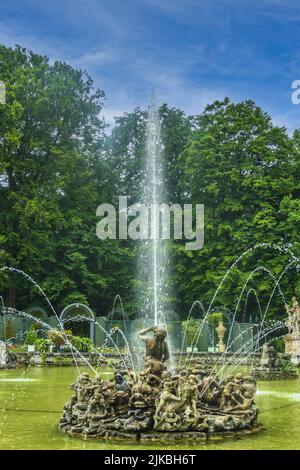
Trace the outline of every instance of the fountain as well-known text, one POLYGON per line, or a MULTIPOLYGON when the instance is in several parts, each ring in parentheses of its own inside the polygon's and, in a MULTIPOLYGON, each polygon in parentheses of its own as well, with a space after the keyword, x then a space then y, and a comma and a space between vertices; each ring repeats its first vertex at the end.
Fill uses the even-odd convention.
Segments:
POLYGON ((257 423, 258 410, 255 404, 256 381, 250 376, 244 376, 239 373, 229 377, 221 383, 214 370, 197 366, 193 369, 181 368, 174 371, 167 368, 165 364, 169 357, 166 339, 167 333, 165 329, 156 326, 141 330, 138 337, 146 344, 146 358, 143 371, 136 373, 131 370, 121 370, 116 372, 113 379, 104 380, 97 374, 92 380, 87 373, 82 373, 71 387, 74 393, 70 400, 65 404, 60 423, 60 430, 73 436, 112 438, 131 438, 139 440, 160 440, 176 438, 187 438, 205 440, 217 435, 222 436, 254 432, 261 428, 257 423))
MULTIPOLYGON (((214 369, 198 364, 188 364, 175 366, 170 359, 163 299, 167 298, 166 254, 164 250, 163 243, 159 243, 159 219, 155 209, 151 214, 151 239, 142 242, 141 259, 139 266, 139 278, 144 281, 142 312, 145 324, 151 323, 155 325, 141 330, 136 337, 146 345, 146 357, 144 365, 137 371, 129 367, 116 369, 113 379, 105 380, 97 374, 92 378, 85 372, 79 375, 76 382, 71 387, 74 393, 69 401, 65 404, 60 422, 60 430, 71 435, 80 435, 84 437, 94 437, 148 439, 167 439, 180 437, 205 440, 214 435, 228 435, 253 432, 260 428, 257 422, 258 409, 255 404, 256 381, 252 377, 239 374, 219 377, 214 369), (167 361, 171 362, 170 367, 166 366, 167 361)), ((159 116, 152 104, 148 114, 146 148, 147 162, 143 192, 143 203, 150 207, 162 202, 163 186, 159 116)), ((223 340, 226 329, 221 323, 217 329, 220 351, 225 353, 226 347, 223 340)))
POLYGON ((260 362, 260 366, 253 369, 252 372, 252 376, 257 380, 283 380, 291 378, 297 378, 298 376, 297 370, 292 364, 288 355, 279 355, 273 346, 269 346, 266 342, 262 347, 262 353, 260 362))

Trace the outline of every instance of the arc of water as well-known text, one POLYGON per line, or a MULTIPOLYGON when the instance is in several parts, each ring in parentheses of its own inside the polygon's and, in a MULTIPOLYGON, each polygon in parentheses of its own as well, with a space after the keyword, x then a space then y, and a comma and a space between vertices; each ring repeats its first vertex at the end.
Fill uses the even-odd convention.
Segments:
MULTIPOLYGON (((94 323, 101 329, 101 330, 105 335, 105 336, 109 338, 113 345, 117 350, 126 370, 127 370, 128 373, 128 368, 125 360, 119 348, 115 342, 110 334, 97 322, 94 323)), ((132 359, 131 353, 129 350, 133 369, 134 371, 134 367, 132 359)), ((120 331, 122 331, 121 329, 120 331)))
MULTIPOLYGON (((36 323, 43 325, 45 329, 52 330, 51 326, 39 319, 25 312, 19 311, 15 309, 10 309, 13 310, 18 315, 22 316, 23 317, 28 318, 32 320, 36 323)), ((72 345, 70 341, 69 340, 68 345, 69 346, 75 363, 77 366, 77 362, 73 353, 75 351, 87 364, 92 370, 95 374, 96 373, 95 369, 91 366, 84 356, 79 352, 77 348, 72 345)), ((64 340, 66 336, 67 335, 62 333, 62 332, 58 330, 58 333, 64 340)))
POLYGON ((245 351, 249 351, 249 347, 251 349, 251 353, 254 357, 255 356, 255 352, 253 349, 253 345, 257 338, 261 338, 261 336, 265 337, 265 336, 274 331, 283 327, 284 326, 282 322, 277 322, 277 323, 267 327, 260 333, 257 333, 254 337, 249 340, 240 348, 239 349, 240 353, 235 356, 234 364, 239 362, 240 358, 245 356, 244 355, 245 351))
POLYGON ((180 368, 181 363, 183 350, 186 338, 187 331, 189 322, 190 321, 193 310, 196 305, 199 305, 204 315, 206 314, 205 309, 201 301, 199 300, 198 300, 194 302, 193 303, 189 311, 184 332, 183 338, 182 340, 180 353, 179 366, 180 368))
MULTIPOLYGON (((115 329, 122 337, 125 342, 126 346, 126 348, 128 352, 130 359, 131 365, 133 372, 135 372, 135 368, 132 355, 128 341, 124 333, 120 328, 116 327, 115 329)), ((128 367, 127 370, 128 372, 128 367)))
MULTIPOLYGON (((234 362, 231 368, 227 374, 221 375, 219 383, 221 385, 225 379, 225 378, 229 376, 232 371, 241 364, 241 360, 246 356, 249 355, 249 351, 250 349, 251 351, 253 347, 253 341, 251 338, 243 347, 248 344, 248 346, 245 351, 242 352, 239 356, 234 362)), ((275 328, 269 329, 266 333, 266 335, 277 329, 281 329, 282 325, 280 325, 275 328)), ((201 398, 207 389, 209 385, 205 388, 204 388, 199 396, 199 400, 201 398)), ((217 364, 216 364, 213 369, 211 373, 208 377, 210 378, 211 377, 213 373, 217 368, 217 364)), ((252 351, 250 353, 252 355, 252 351)))
MULTIPOLYGON (((265 311, 263 318, 262 317, 261 327, 261 329, 264 323, 265 319, 265 318, 269 309, 271 302, 277 286, 282 278, 286 273, 294 264, 294 263, 299 262, 299 259, 295 257, 286 267, 282 272, 277 280, 270 297, 267 305, 265 311)), ((259 339, 255 348, 256 350, 259 345, 259 339)), ((286 303, 286 302, 287 301, 283 302, 286 303)))
MULTIPOLYGON (((89 321, 94 323, 94 325, 98 326, 105 334, 106 337, 111 341, 113 345, 116 349, 125 367, 125 361, 121 352, 119 348, 115 342, 112 337, 112 334, 107 332, 97 321, 93 319, 89 319, 89 321)), ((131 362, 132 362, 131 351, 130 351, 128 342, 122 330, 116 327, 111 330, 113 332, 118 331, 121 335, 125 341, 129 354, 131 358, 131 362)), ((77 317, 72 317, 72 321, 87 321, 87 317, 80 315, 75 316, 77 317)), ((98 353, 98 351, 95 347, 91 346, 93 350, 97 353, 98 353)), ((100 356, 104 357, 103 355, 100 356)))
MULTIPOLYGON (((106 338, 111 341, 113 345, 116 349, 128 373, 128 369, 124 358, 119 348, 115 342, 114 341, 111 334, 106 331, 95 319, 89 319, 90 322, 94 322, 95 323, 93 324, 101 328, 105 334, 106 338)), ((92 350, 108 363, 108 364, 116 370, 116 369, 112 364, 111 362, 106 359, 104 355, 103 355, 93 346, 91 346, 92 350)), ((85 316, 77 315, 76 317, 72 317, 72 321, 87 321, 87 319, 85 316)), ((128 348, 130 356, 131 356, 131 352, 130 352, 128 343, 121 329, 118 329, 119 332, 121 332, 124 338, 128 348)), ((131 358, 131 363, 132 361, 132 356, 131 358)), ((115 330, 117 329, 116 327, 115 330)))
POLYGON ((246 312, 248 303, 248 299, 250 294, 253 293, 256 299, 260 315, 261 319, 262 317, 262 312, 261 305, 256 291, 254 288, 252 288, 247 291, 246 299, 243 313, 242 320, 242 324, 244 321, 246 312))
POLYGON ((121 307, 122 314, 123 318, 124 330, 125 335, 127 335, 127 329, 125 317, 125 313, 122 300, 120 295, 118 293, 115 297, 113 304, 113 312, 114 312, 116 301, 119 300, 121 307))
MULTIPOLYGON (((69 347, 70 347, 73 357, 75 363, 78 371, 79 374, 80 372, 79 367, 78 367, 75 356, 73 355, 73 351, 72 346, 69 341, 66 334, 64 332, 63 325, 52 304, 43 290, 36 281, 34 281, 32 277, 23 271, 19 269, 11 267, 5 266, 0 269, 0 272, 8 271, 11 272, 15 272, 23 276, 31 282, 39 291, 44 298, 54 314, 58 322, 58 324, 62 332, 63 332, 64 338, 69 347)), ((94 370, 93 368, 85 358, 84 359, 84 360, 91 369, 94 370)))
MULTIPOLYGON (((253 346, 251 343, 240 355, 239 359, 232 364, 228 371, 221 376, 221 379, 219 383, 222 384, 227 377, 231 374, 233 370, 241 364, 241 360, 246 357, 251 356, 255 357, 255 351, 253 354, 253 346)), ((260 334, 260 338, 265 338, 270 334, 275 331, 280 330, 283 326, 284 325, 280 325, 272 328, 268 328, 261 336, 260 334)), ((254 367, 253 366, 253 361, 252 363, 250 368, 254 367)))
MULTIPOLYGON (((49 331, 53 328, 52 327, 46 323, 39 319, 25 312, 14 309, 10 309, 8 310, 13 310, 16 315, 19 316, 23 317, 28 318, 31 320, 44 326, 44 329, 49 331)), ((114 369, 116 370, 116 369, 111 362, 94 347, 92 345, 92 350, 94 351, 114 369)), ((72 343, 68 343, 71 345, 72 349, 76 353, 83 359, 85 359, 75 346, 72 345, 72 343)), ((97 372, 90 364, 90 367, 95 374, 97 374, 97 372)), ((59 331, 58 330, 58 335, 59 333, 63 339, 64 335, 59 331)), ((81 317, 84 318, 86 321, 86 317, 81 317)))
MULTIPOLYGON (((269 299, 268 303, 264 316, 265 317, 266 314, 270 305, 272 298, 277 287, 280 285, 279 282, 282 277, 292 264, 295 263, 296 259, 294 259, 285 269, 282 273, 279 279, 276 279, 273 275, 272 278, 275 279, 275 285, 271 295, 269 299)), ((230 346, 228 345, 233 343, 229 343, 229 339, 228 344, 226 349, 224 353, 222 355, 220 359, 223 358, 223 366, 221 370, 221 374, 225 366, 225 357, 227 353, 229 347, 230 346)), ((264 318, 262 320, 260 331, 255 337, 256 339, 256 336, 259 343, 260 335, 264 322, 264 318)), ((255 357, 255 354, 256 350, 254 350, 253 357, 255 357)), ((245 286, 244 284, 244 288, 248 281, 247 279, 245 286)), ((252 338, 251 343, 253 343, 253 339, 252 338)), ((240 299, 242 295, 243 294, 241 294, 240 299)))
MULTIPOLYGON (((231 324, 228 335, 228 342, 230 341, 233 329, 234 323, 239 307, 242 298, 244 294, 244 292, 248 283, 255 273, 261 271, 261 270, 266 272, 273 280, 276 283, 277 279, 270 270, 266 268, 263 266, 259 266, 253 270, 252 271, 245 282, 238 299, 231 324)), ((228 344, 225 351, 225 354, 223 360, 223 367, 225 364, 225 362, 228 350, 228 344)), ((280 288, 279 283, 276 284, 276 285, 280 290, 282 294, 284 300, 284 296, 280 288)))
POLYGON ((267 243, 259 243, 248 249, 239 256, 234 262, 225 274, 216 290, 209 306, 208 311, 210 311, 213 304, 221 288, 228 276, 237 264, 248 254, 254 251, 259 248, 271 248, 279 251, 285 253, 289 253, 294 260, 296 258, 292 251, 287 247, 278 246, 267 243))
MULTIPOLYGON (((250 339, 239 348, 235 353, 235 361, 238 362, 239 360, 239 356, 243 353, 243 349, 248 347, 246 346, 250 345, 252 349, 253 345, 253 338, 255 341, 256 335, 255 337, 250 339)), ((208 377, 209 378, 211 377, 213 373, 217 370, 219 363, 221 362, 225 352, 218 358, 218 359, 208 377)), ((233 340, 230 345, 232 345, 250 329, 253 327, 251 326, 245 330, 233 339, 233 340)), ((273 325, 265 329, 264 332, 266 332, 273 329, 275 325, 273 325)), ((277 322, 276 326, 279 323, 277 322)))
MULTIPOLYGON (((230 267, 226 272, 218 286, 214 294, 209 306, 204 320, 206 320, 207 315, 211 312, 212 306, 222 286, 227 278, 231 272, 240 261, 248 254, 254 251, 259 248, 271 248, 280 252, 281 253, 289 254, 294 260, 297 259, 293 252, 287 247, 278 246, 267 243, 259 243, 248 249, 239 256, 230 267)), ((196 335, 195 344, 197 343, 202 331, 202 327, 201 327, 197 336, 196 335)), ((193 350, 191 354, 193 358, 193 350)))

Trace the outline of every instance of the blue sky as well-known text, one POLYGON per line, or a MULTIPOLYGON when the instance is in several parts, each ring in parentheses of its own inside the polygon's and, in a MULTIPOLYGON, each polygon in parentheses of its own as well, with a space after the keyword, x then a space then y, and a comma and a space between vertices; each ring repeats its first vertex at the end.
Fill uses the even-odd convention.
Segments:
POLYGON ((200 113, 208 102, 228 96, 234 101, 251 98, 271 114, 276 124, 284 125, 291 131, 300 125, 300 107, 291 103, 291 83, 300 78, 300 0, 87 0, 1 0, 0 33, 0 42, 6 45, 20 44, 35 51, 49 56, 51 60, 60 59, 87 70, 97 85, 106 92, 106 100, 104 113, 108 122, 112 122, 114 116, 131 110, 136 106, 146 106, 154 86, 158 102, 166 102, 171 106, 181 107, 188 114, 200 113))

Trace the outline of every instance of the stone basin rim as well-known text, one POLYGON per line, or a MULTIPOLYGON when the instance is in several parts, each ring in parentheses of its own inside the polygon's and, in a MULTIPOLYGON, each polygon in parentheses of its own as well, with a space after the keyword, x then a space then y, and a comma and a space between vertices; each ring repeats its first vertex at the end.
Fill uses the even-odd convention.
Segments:
POLYGON ((95 434, 87 434, 79 432, 78 433, 61 429, 60 431, 73 438, 80 438, 86 440, 98 440, 121 441, 126 442, 126 440, 133 440, 140 443, 158 441, 171 443, 175 441, 177 442, 182 440, 195 441, 204 443, 217 440, 240 438, 244 436, 256 434, 265 430, 264 424, 257 423, 250 428, 245 429, 208 433, 200 431, 153 431, 135 432, 110 430, 106 430, 103 435, 95 434))

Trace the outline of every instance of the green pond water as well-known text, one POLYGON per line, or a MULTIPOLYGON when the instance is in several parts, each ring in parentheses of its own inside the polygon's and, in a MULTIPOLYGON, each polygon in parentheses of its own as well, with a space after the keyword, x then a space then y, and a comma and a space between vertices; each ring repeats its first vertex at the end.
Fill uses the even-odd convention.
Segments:
MULTIPOLYGON (((85 441, 78 438, 67 437, 58 431, 58 424, 62 407, 71 395, 69 385, 75 381, 77 374, 76 368, 34 368, 26 370, 10 371, 0 371, 0 449, 100 449, 110 450, 125 449, 206 449, 210 450, 223 449, 300 449, 300 379, 272 382, 259 382, 257 401, 260 411, 259 420, 266 429, 258 434, 209 443, 205 445, 180 442, 160 445, 156 443, 147 445, 129 442, 118 442, 94 440, 85 441)), ((104 372, 108 378, 110 372, 104 372)))

